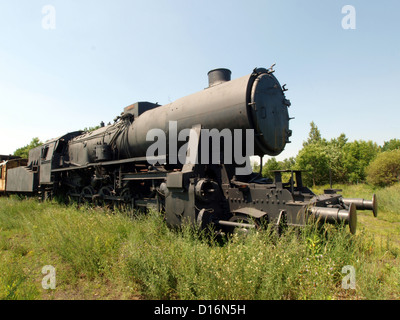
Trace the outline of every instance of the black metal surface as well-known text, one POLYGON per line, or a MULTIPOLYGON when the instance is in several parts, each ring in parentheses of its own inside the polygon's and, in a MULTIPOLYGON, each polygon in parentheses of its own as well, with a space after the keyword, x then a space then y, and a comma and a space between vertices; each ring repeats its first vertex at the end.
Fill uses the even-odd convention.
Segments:
POLYGON ((222 68, 218 68, 220 69, 215 69, 208 72, 209 87, 211 87, 231 80, 231 71, 228 69, 222 68))
POLYGON ((360 210, 369 210, 373 211, 374 216, 377 217, 378 213, 378 206, 377 199, 375 194, 373 194, 372 200, 367 200, 360 198, 343 198, 343 200, 344 204, 349 205, 352 203, 354 203, 357 209, 360 210))

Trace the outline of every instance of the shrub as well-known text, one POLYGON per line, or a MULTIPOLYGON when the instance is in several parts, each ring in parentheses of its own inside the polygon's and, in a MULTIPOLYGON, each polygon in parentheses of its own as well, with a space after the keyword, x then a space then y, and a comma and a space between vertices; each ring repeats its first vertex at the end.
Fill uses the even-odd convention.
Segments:
POLYGON ((374 185, 379 186, 386 186, 391 185, 396 182, 400 180, 400 149, 395 149, 397 150, 388 151, 380 153, 375 160, 371 162, 366 171, 367 173, 367 182, 374 185))

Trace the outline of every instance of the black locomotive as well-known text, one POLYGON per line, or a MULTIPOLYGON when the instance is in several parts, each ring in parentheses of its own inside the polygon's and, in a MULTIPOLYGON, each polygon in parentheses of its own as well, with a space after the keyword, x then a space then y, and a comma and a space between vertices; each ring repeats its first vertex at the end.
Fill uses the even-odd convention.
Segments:
POLYGON ((244 228, 253 228, 262 222, 279 226, 283 224, 298 226, 304 225, 310 217, 319 218, 324 222, 349 224, 351 233, 355 233, 357 221, 356 209, 371 210, 377 216, 377 202, 374 194, 372 200, 356 199, 345 199, 333 189, 326 190, 324 195, 316 195, 303 185, 300 171, 289 171, 290 180, 282 182, 282 171, 276 171, 274 181, 262 178, 260 173, 248 172, 250 155, 277 155, 282 152, 292 133, 289 127, 288 107, 290 103, 285 96, 285 86, 281 86, 273 74, 272 68, 257 68, 249 75, 233 80, 229 69, 216 69, 208 72, 209 86, 203 90, 163 106, 147 102, 138 102, 125 108, 113 123, 91 132, 76 131, 52 140, 30 151, 27 165, 7 170, 7 192, 26 193, 36 193, 44 199, 60 194, 82 201, 111 203, 131 206, 136 209, 154 208, 165 213, 166 222, 173 227, 188 223, 205 227, 211 224, 221 229, 244 228))

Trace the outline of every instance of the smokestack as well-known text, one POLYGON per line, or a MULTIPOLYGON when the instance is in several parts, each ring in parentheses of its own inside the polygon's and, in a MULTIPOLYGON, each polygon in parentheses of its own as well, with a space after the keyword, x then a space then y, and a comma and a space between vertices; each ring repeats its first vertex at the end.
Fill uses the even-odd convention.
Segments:
POLYGON ((229 69, 221 68, 217 68, 219 69, 215 69, 208 72, 209 87, 210 87, 226 82, 231 80, 231 72, 229 69))

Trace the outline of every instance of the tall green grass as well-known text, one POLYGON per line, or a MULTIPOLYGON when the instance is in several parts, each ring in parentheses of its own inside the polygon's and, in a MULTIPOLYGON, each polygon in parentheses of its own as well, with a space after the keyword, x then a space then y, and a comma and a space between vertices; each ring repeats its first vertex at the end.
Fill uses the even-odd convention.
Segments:
MULTIPOLYGON (((18 286, 24 283, 28 283, 36 288, 35 298, 41 297, 41 295, 50 293, 42 289, 41 284, 42 275, 41 270, 44 265, 52 265, 56 268, 58 287, 67 290, 71 286, 81 286, 82 279, 92 285, 100 279, 113 279, 113 268, 118 261, 118 252, 129 231, 132 222, 126 215, 114 215, 104 209, 80 208, 62 206, 56 203, 40 203, 34 200, 21 200, 14 197, 0 199, 0 233, 1 255, 0 270, 3 270, 0 281, 0 287, 7 287, 8 283, 7 276, 12 272, 12 268, 18 268, 22 281, 17 280, 18 286), (24 265, 29 264, 29 269, 24 265), (15 252, 23 252, 19 255, 15 252)), ((3 292, 0 298, 7 298, 8 289, 3 292)), ((78 290, 86 290, 84 287, 78 290)))
MULTIPOLYGON (((168 228, 160 214, 153 212, 146 215, 129 216, 122 212, 111 213, 105 209, 65 206, 52 202, 41 203, 34 200, 21 200, 13 197, 0 199, 0 299, 219 299, 400 299, 400 272, 398 258, 399 251, 393 247, 390 241, 381 241, 364 227, 354 236, 348 233, 348 228, 337 228, 330 225, 319 231, 312 224, 299 230, 289 229, 279 238, 272 230, 252 232, 248 236, 216 237, 212 234, 186 227, 176 230, 168 228), (44 275, 40 272, 45 264, 56 267, 56 290, 45 290, 40 286, 44 275), (356 289, 344 289, 341 284, 345 275, 341 269, 347 265, 353 266, 356 271, 356 289)), ((392 204, 388 202, 388 209, 382 211, 383 216, 390 210, 392 204)))
MULTIPOLYGON (((245 238, 234 236, 222 244, 216 241, 203 241, 189 228, 178 234, 165 230, 155 234, 151 232, 142 233, 139 237, 134 233, 125 249, 126 276, 137 282, 142 293, 146 298, 155 299, 334 299, 345 298, 352 299, 365 298, 382 299, 395 297, 399 290, 398 283, 395 279, 399 274, 398 265, 382 274, 381 266, 375 260, 374 255, 386 251, 383 247, 377 247, 372 238, 362 234, 354 237, 345 229, 328 226, 321 231, 309 225, 301 230, 289 230, 281 238, 270 232, 254 232, 245 238), (342 268, 347 265, 353 266, 357 272, 357 290, 346 290, 342 288, 343 273, 342 268), (374 283, 376 276, 383 278, 382 287, 374 283)), ((156 215, 145 220, 153 227, 161 225, 156 215)), ((396 257, 390 256, 389 260, 396 257)))

